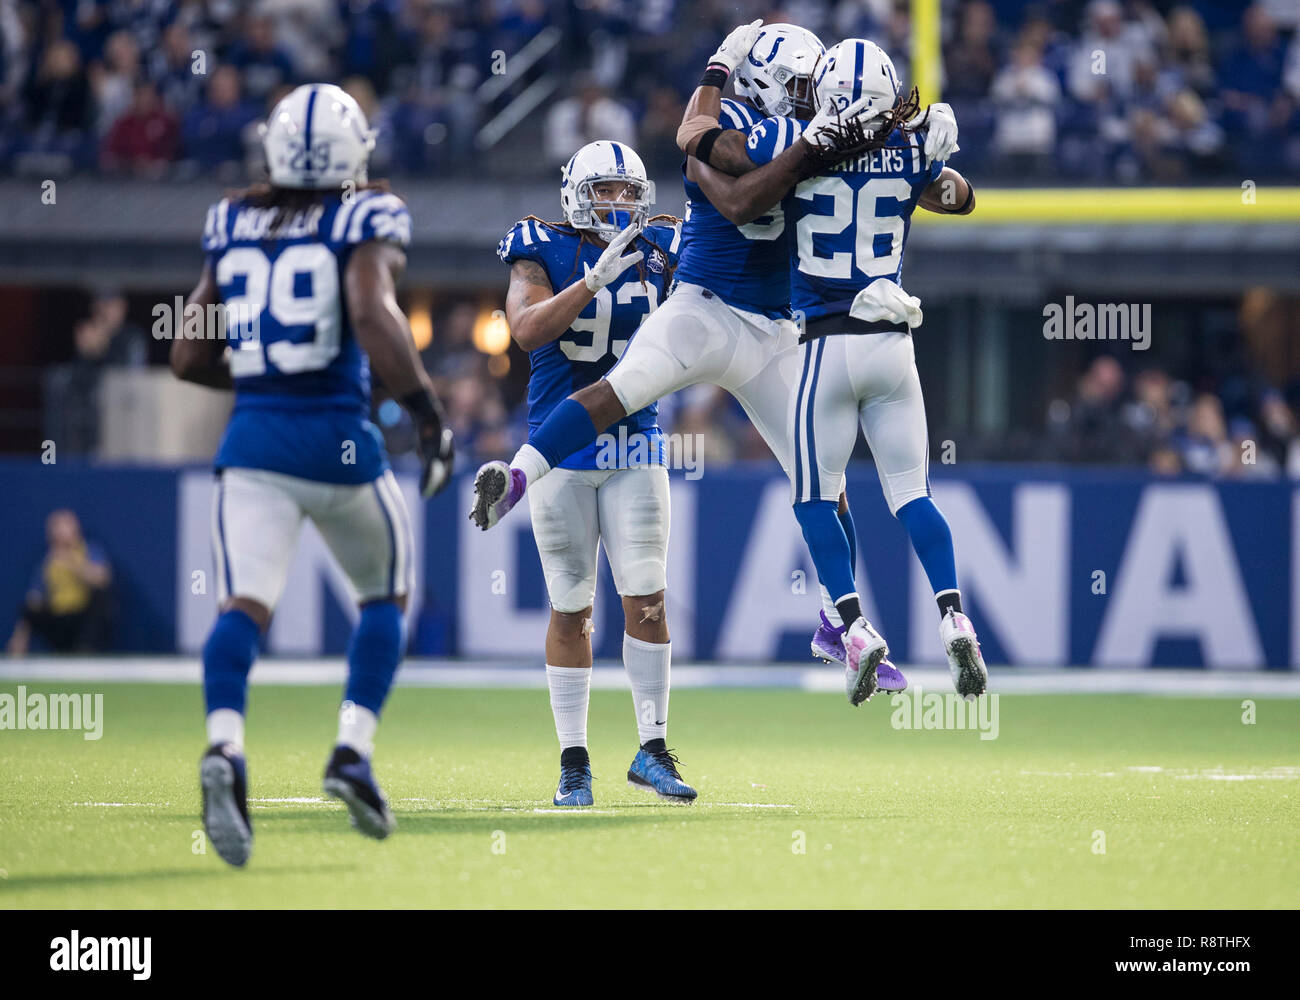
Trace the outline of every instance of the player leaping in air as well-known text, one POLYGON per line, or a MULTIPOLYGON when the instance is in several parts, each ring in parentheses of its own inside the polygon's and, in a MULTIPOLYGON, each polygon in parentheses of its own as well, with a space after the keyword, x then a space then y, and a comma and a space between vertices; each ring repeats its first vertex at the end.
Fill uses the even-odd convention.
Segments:
POLYGON ((411 414, 419 433, 422 495, 429 498, 447 484, 453 467, 453 441, 394 294, 412 227, 407 207, 381 183, 367 183, 367 161, 375 140, 357 103, 337 86, 314 84, 297 87, 272 110, 263 137, 271 181, 211 206, 202 242, 207 259, 189 304, 223 305, 230 351, 224 339, 175 340, 170 363, 180 379, 235 392, 234 409, 215 459, 217 477, 212 528, 220 611, 202 654, 208 749, 199 766, 205 828, 220 857, 241 867, 250 855, 253 837, 246 801, 248 785, 243 745, 249 671, 282 591, 303 517, 313 521, 355 590, 360 612, 348 652, 348 675, 334 749, 324 774, 324 791, 346 803, 353 825, 367 837, 387 838, 396 824, 369 766, 376 727, 405 646, 403 615, 415 575, 411 522, 376 428, 369 422, 370 367, 411 414))
MULTIPOLYGON (((798 375, 797 335, 790 319, 789 251, 786 224, 780 208, 741 227, 732 224, 713 207, 695 182, 698 162, 688 158, 684 170, 688 202, 675 281, 668 301, 645 320, 620 360, 607 375, 558 402, 510 462, 489 462, 477 471, 472 519, 484 530, 492 527, 553 468, 591 444, 600 432, 673 392, 701 382, 726 388, 739 402, 787 473, 793 469, 786 422, 798 375)), ((734 71, 743 101, 723 100, 711 118, 712 136, 751 126, 767 115, 812 116, 812 74, 824 47, 813 33, 786 23, 763 26, 757 21, 732 31, 712 58, 700 87, 719 90, 734 71)), ((809 122, 806 142, 780 160, 793 181, 801 177, 827 119, 809 122)), ((838 610, 823 591, 825 623, 814 639, 814 651, 840 649, 838 610)), ((846 505, 840 515, 850 538, 855 533, 846 505)), ((907 682, 895 671, 889 685, 900 691, 907 682)))
MULTIPOLYGON (((624 611, 623 659, 632 690, 640 747, 626 775, 630 784, 672 802, 690 803, 697 791, 683 781, 666 743, 671 653, 665 598, 670 507, 663 434, 657 424, 657 403, 653 401, 621 418, 610 436, 619 446, 592 442, 570 454, 528 493, 533 530, 552 607, 546 642, 547 681, 561 755, 559 783, 553 799, 555 806, 591 806, 593 801, 587 727, 592 655, 590 636, 599 546, 603 542, 624 611)), ((534 432, 574 389, 592 385, 613 367, 642 321, 663 299, 679 255, 680 223, 670 215, 647 219, 654 192, 637 152, 619 142, 597 141, 578 150, 562 170, 561 201, 565 223, 550 223, 531 217, 518 223, 500 242, 499 257, 512 268, 506 311, 513 338, 530 355, 529 424, 534 432)))
POLYGON ((984 693, 988 677, 974 628, 962 610, 951 530, 932 499, 928 475, 928 433, 911 332, 923 320, 919 302, 898 284, 911 217, 917 206, 945 214, 968 214, 974 207, 973 187, 944 161, 957 149, 957 125, 947 105, 933 105, 921 116, 914 91, 902 98, 893 64, 877 44, 850 38, 829 49, 818 68, 816 86, 819 114, 844 110, 843 137, 856 154, 792 186, 779 163, 804 126, 792 117, 773 117, 750 128, 746 142, 747 162, 733 166, 734 178, 702 165, 701 185, 714 204, 739 224, 782 203, 798 237, 792 241, 792 304, 805 318, 799 387, 790 427, 795 462, 793 502, 820 578, 836 597, 843 621, 851 623, 847 636, 846 692, 854 705, 874 694, 876 681, 861 658, 884 640, 860 616, 849 543, 834 513, 860 424, 868 439, 888 507, 903 525, 932 586, 940 615, 940 634, 957 692, 970 699, 984 693))

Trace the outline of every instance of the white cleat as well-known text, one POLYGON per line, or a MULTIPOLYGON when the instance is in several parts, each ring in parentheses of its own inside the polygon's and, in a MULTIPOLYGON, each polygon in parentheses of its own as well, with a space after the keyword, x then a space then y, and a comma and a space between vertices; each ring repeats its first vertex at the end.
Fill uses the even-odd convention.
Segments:
POLYGON ((485 531, 499 523, 500 519, 513 508, 522 497, 526 487, 524 474, 501 461, 492 461, 480 466, 474 481, 475 501, 468 517, 480 528, 485 531))
POLYGON ((957 693, 967 700, 972 700, 985 693, 988 677, 976 633, 968 617, 962 613, 950 610, 940 621, 940 636, 947 656, 954 685, 957 693))
POLYGON ((889 653, 886 641, 865 618, 859 617, 849 628, 844 637, 844 644, 846 653, 845 678, 846 694, 851 705, 857 706, 869 699, 876 693, 878 687, 877 668, 889 653))

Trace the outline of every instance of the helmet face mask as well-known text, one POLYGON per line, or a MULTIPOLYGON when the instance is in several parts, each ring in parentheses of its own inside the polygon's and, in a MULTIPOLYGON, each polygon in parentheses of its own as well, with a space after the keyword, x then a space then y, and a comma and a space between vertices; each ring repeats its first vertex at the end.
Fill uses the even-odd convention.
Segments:
POLYGON ((828 49, 819 63, 815 77, 815 99, 818 110, 830 105, 842 112, 862 97, 871 101, 859 117, 865 123, 884 115, 895 107, 899 99, 899 84, 897 74, 890 58, 880 47, 866 39, 846 39, 828 49))
POLYGON ((764 26, 750 52, 737 69, 735 76, 737 94, 748 99, 766 116, 809 117, 815 109, 813 77, 817 64, 826 49, 813 33, 794 25, 778 23, 764 26))
POLYGON ((562 170, 561 200, 566 220, 576 229, 590 231, 607 241, 632 224, 640 228, 646 224, 655 195, 654 183, 648 179, 639 156, 629 146, 609 141, 598 141, 580 149, 562 170))

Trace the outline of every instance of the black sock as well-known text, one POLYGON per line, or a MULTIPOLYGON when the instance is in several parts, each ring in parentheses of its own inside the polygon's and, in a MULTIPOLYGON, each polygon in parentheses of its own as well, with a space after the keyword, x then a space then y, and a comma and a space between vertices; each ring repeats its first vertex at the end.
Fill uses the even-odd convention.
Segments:
POLYGON ((937 596, 936 600, 941 617, 946 617, 949 611, 961 613, 962 607, 959 591, 950 591, 937 596))
POLYGON ((587 748, 580 746, 574 746, 563 749, 561 755, 561 766, 566 767, 577 766, 575 767, 590 766, 590 760, 587 748))
POLYGON ((848 596, 836 603, 836 608, 840 615, 843 623, 847 628, 861 617, 860 602, 856 596, 848 596))
POLYGON ((666 741, 662 738, 655 738, 645 742, 640 747, 647 752, 654 754, 666 752, 666 741))

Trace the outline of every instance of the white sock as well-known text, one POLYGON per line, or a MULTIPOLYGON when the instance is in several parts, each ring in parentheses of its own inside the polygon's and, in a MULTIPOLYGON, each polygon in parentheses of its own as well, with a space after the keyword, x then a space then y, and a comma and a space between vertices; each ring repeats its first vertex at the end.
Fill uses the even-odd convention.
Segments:
POLYGON ((374 748, 374 738, 379 720, 372 711, 350 701, 345 701, 340 705, 337 743, 354 749, 358 754, 367 759, 372 755, 374 748))
POLYGON ((548 664, 546 668, 547 681, 558 741, 562 750, 576 746, 587 747, 587 724, 591 675, 591 669, 553 666, 548 664))
POLYGON ((538 450, 526 442, 518 451, 510 463, 511 467, 518 469, 524 473, 528 487, 550 471, 550 465, 538 450))
POLYGON ((243 715, 232 709, 217 709, 208 714, 206 718, 207 735, 209 744, 232 743, 242 754, 244 743, 245 720, 243 715))
POLYGON ((840 628, 843 624, 842 619, 836 606, 827 588, 823 585, 819 584, 823 611, 833 627, 840 628))
POLYGON ((639 640, 625 633, 623 648, 624 665, 631 685, 639 737, 642 744, 654 738, 666 738, 670 685, 671 643, 657 644, 639 640))

